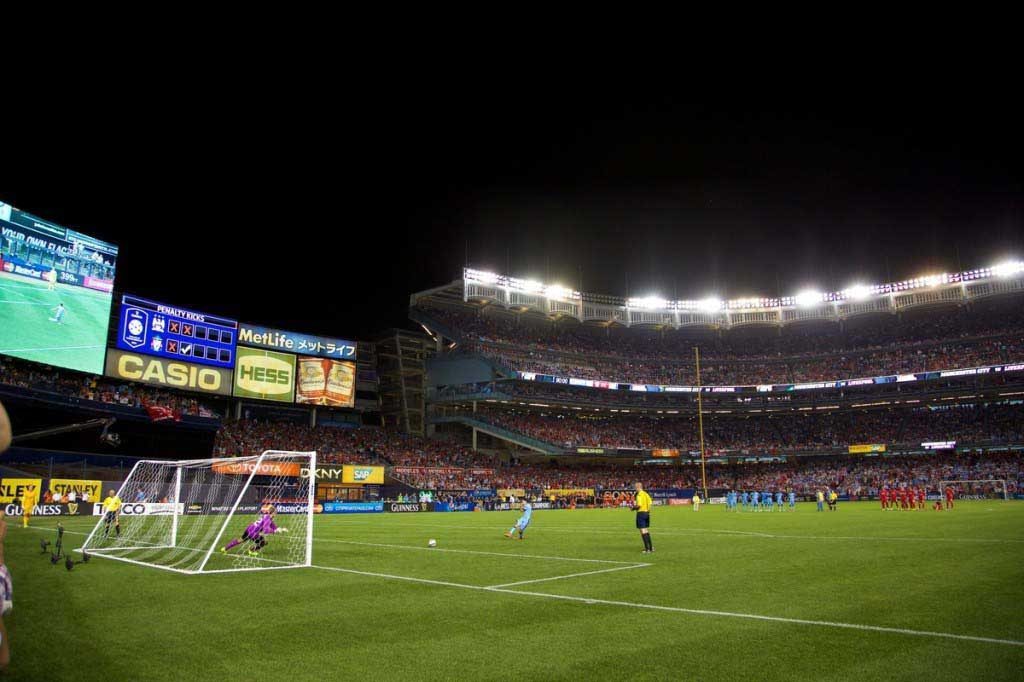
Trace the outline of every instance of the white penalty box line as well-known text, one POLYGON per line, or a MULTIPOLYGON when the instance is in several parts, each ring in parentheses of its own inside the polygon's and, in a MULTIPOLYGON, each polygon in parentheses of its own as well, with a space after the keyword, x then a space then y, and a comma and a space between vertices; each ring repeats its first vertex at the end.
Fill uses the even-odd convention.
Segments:
MULTIPOLYGON (((343 568, 315 564, 308 567, 320 570, 406 582, 493 593, 515 595, 596 605, 603 605, 693 615, 740 619, 863 631, 984 643, 1020 647, 1024 647, 1024 641, 903 628, 783 617, 755 614, 668 606, 511 589, 512 586, 526 584, 526 582, 491 586, 483 586, 343 568)), ((652 564, 631 564, 614 570, 623 570, 650 566, 652 564)), ((484 553, 501 556, 526 558, 531 555, 522 555, 498 553, 484 553)), ((607 560, 574 559, 580 561, 611 563, 607 560)), ((568 575, 528 582, 562 579, 568 575)), ((447 550, 454 552, 482 553, 468 550, 447 550)), ((52 531, 54 529, 35 526, 32 529, 52 531)), ((545 559, 567 559, 560 557, 538 556, 545 559)), ((349 541, 334 541, 352 544, 375 544, 371 543, 353 543, 349 541)), ((401 545, 394 545, 401 548, 422 549, 401 545)), ((73 531, 65 531, 76 534, 85 534, 73 531)), ((610 569, 597 571, 603 573, 610 569)))
MULTIPOLYGON (((693 615, 740 619, 863 631, 984 643, 1020 647, 1024 647, 1024 641, 901 628, 772 616, 756 614, 677 607, 548 593, 509 589, 513 585, 526 583, 517 583, 495 586, 483 586, 365 571, 330 566, 312 565, 317 569, 376 578, 486 592, 581 603, 591 605, 603 605, 693 615)), ((623 570, 628 567, 622 567, 615 570, 623 570)), ((641 567, 637 565, 628 568, 641 567)))
POLYGON ((614 560, 527 554, 495 552, 475 550, 470 550, 449 548, 425 547, 410 545, 378 543, 320 538, 314 538, 314 542, 321 542, 404 550, 423 551, 437 553, 450 553, 529 559, 617 565, 634 567, 641 564, 637 562, 614 560))

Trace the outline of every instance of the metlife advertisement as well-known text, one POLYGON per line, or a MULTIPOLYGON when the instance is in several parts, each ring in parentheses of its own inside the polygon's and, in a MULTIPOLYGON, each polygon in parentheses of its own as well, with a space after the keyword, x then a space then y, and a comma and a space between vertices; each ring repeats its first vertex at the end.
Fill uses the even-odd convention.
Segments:
POLYGON ((249 346, 271 350, 332 359, 356 360, 357 345, 354 341, 286 331, 249 324, 240 323, 238 343, 249 346))

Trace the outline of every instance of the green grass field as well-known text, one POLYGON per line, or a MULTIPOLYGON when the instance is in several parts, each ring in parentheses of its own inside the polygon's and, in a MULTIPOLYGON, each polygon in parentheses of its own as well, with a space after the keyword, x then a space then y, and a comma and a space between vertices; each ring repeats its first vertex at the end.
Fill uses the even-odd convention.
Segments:
POLYGON ((58 283, 54 291, 47 290, 47 283, 5 273, 0 273, 0 347, 0 353, 20 358, 102 375, 112 294, 87 289, 58 283), (54 307, 63 302, 67 311, 64 323, 59 325, 51 321, 54 307))
MULTIPOLYGON (((1018 680, 1024 665, 1024 503, 960 501, 954 511, 881 512, 874 503, 843 503, 834 514, 803 503, 795 513, 727 513, 723 507, 660 507, 652 513, 655 554, 643 555, 631 512, 619 510, 536 511, 525 542, 503 538, 516 512, 317 516, 312 569, 189 576, 98 558, 69 572, 40 553, 39 538, 52 538, 55 518, 37 519, 28 531, 10 518, 6 552, 14 583, 14 609, 7 619, 12 646, 11 678, 43 680, 85 679, 208 680, 241 679, 319 680, 337 677, 372 679, 639 679, 1018 680), (438 539, 438 549, 426 548, 428 538, 438 539)), ((85 533, 93 520, 79 517, 66 520, 68 529, 85 533)), ((70 535, 74 547, 85 537, 70 535)))

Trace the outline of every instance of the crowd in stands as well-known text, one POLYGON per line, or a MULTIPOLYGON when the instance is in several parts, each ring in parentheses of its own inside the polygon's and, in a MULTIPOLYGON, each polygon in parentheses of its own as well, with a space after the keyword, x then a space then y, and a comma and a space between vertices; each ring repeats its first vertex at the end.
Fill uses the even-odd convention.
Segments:
POLYGON ((692 348, 700 346, 702 353, 701 383, 707 385, 747 385, 809 382, 1007 363, 1024 359, 1024 312, 1006 304, 974 311, 924 312, 901 321, 868 321, 863 327, 843 330, 834 327, 746 333, 695 336, 684 331, 653 332, 636 329, 611 329, 582 325, 532 321, 517 322, 511 316, 479 314, 447 308, 426 308, 421 311, 461 338, 460 350, 479 352, 508 369, 615 382, 694 386, 697 380, 692 348))
POLYGON ((273 449, 304 451, 316 450, 320 461, 326 463, 348 463, 381 464, 407 468, 476 467, 491 463, 491 459, 458 443, 439 439, 426 439, 376 427, 347 428, 303 425, 292 422, 249 420, 225 421, 216 435, 214 448, 215 456, 251 456, 273 449))
MULTIPOLYGON (((742 361, 711 360, 702 362, 700 381, 701 385, 746 385, 798 383, 910 373, 1001 364, 1024 359, 1024 333, 1018 337, 967 341, 951 341, 891 350, 878 350, 828 356, 778 360, 742 361)), ((529 349, 515 349, 492 344, 477 344, 477 350, 511 370, 614 382, 662 385, 697 385, 696 367, 693 362, 591 355, 582 357, 529 349)))
POLYGON ((193 396, 154 388, 140 384, 121 382, 92 375, 18 360, 7 357, 0 357, 0 384, 49 392, 72 398, 141 409, 147 406, 169 407, 175 414, 215 418, 219 416, 219 409, 193 396))
MULTIPOLYGON (((838 447, 864 443, 914 443, 949 440, 964 442, 1024 442, 1024 405, 1017 404, 954 405, 932 408, 794 413, 753 416, 707 414, 704 418, 705 447, 711 452, 738 450, 775 451, 790 448, 838 447)), ((518 412, 482 409, 468 416, 565 448, 591 447, 648 449, 655 448, 674 448, 691 452, 699 448, 699 431, 696 415, 680 415, 669 417, 639 416, 592 417, 552 412, 518 412)))
MULTIPOLYGON (((923 486, 935 493, 942 481, 955 480, 1004 479, 1011 495, 1024 487, 1024 456, 1013 454, 901 456, 867 458, 862 456, 802 458, 791 462, 707 464, 707 485, 709 489, 793 491, 804 497, 828 488, 854 496, 876 495, 882 487, 923 486)), ((568 490, 594 490, 599 497, 602 490, 629 489, 635 481, 642 481, 647 489, 701 488, 701 471, 698 465, 632 467, 626 466, 570 464, 518 464, 495 469, 493 475, 479 477, 468 487, 460 481, 436 481, 424 476, 410 476, 408 481, 417 487, 445 490, 460 490, 469 487, 533 490, 549 489, 568 490)))
POLYGON ((727 487, 739 490, 792 490, 802 495, 809 495, 824 488, 831 488, 853 496, 877 495, 882 488, 923 487, 932 492, 937 492, 942 481, 961 480, 1004 479, 1010 494, 1016 493, 1024 482, 1024 460, 1019 453, 1009 454, 962 455, 935 455, 911 457, 881 457, 817 458, 813 461, 744 465, 727 487))

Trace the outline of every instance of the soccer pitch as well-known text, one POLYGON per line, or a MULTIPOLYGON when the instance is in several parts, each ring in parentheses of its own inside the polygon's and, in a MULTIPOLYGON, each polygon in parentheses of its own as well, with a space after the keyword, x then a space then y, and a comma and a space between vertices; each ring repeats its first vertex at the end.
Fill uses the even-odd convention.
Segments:
MULTIPOLYGON (((729 513, 722 507, 656 507, 651 514, 655 554, 645 556, 629 510, 536 511, 524 542, 504 538, 518 512, 396 514, 317 516, 312 569, 188 576, 97 558, 68 572, 40 552, 39 538, 54 539, 55 518, 36 518, 28 531, 8 518, 7 559, 13 578, 15 607, 7 620, 12 646, 12 679, 261 679, 318 680, 341 676, 375 679, 581 679, 617 676, 631 679, 882 680, 938 679, 1018 680, 1024 661, 1024 503, 996 501, 958 502, 954 511, 881 512, 876 503, 841 503, 837 512, 816 512, 813 504, 800 504, 793 513, 729 513)), ((80 546, 94 519, 68 517, 66 545, 80 546)))
POLYGON ((57 283, 54 291, 48 291, 47 283, 0 272, 0 349, 0 353, 20 358, 102 375, 112 294, 57 283), (61 303, 65 304, 66 314, 63 324, 53 323, 54 309, 61 303))

